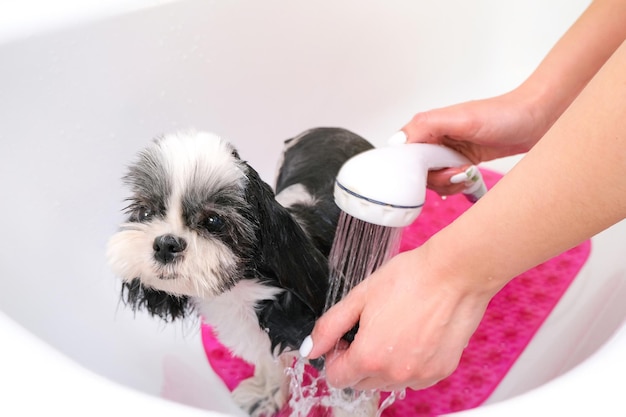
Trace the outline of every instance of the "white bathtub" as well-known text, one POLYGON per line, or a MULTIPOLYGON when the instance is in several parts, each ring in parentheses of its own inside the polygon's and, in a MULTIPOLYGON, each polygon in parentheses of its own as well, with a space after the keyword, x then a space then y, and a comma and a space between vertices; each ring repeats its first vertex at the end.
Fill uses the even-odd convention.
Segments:
MULTIPOLYGON (((103 247, 121 219, 124 194, 119 179, 128 160, 155 135, 185 127, 214 131, 230 139, 270 183, 283 140, 312 126, 333 125, 349 128, 379 144, 419 110, 504 92, 527 76, 558 37, 584 8, 587 0, 506 2, 487 0, 363 2, 359 0, 302 2, 281 1, 152 1, 112 2, 106 10, 96 1, 46 3, 31 0, 0 5, 0 142, 1 218, 0 265, 0 415, 31 415, 52 411, 73 415, 241 415, 206 362, 195 323, 168 326, 142 314, 134 315, 118 302, 119 284, 106 265, 103 247)), ((564 415, 569 412, 600 415, 626 415, 623 391, 626 368, 626 302, 626 223, 621 223, 594 239, 591 258, 553 314, 486 405, 465 414, 470 416, 564 415)), ((504 171, 515 162, 513 158, 488 165, 504 171)))

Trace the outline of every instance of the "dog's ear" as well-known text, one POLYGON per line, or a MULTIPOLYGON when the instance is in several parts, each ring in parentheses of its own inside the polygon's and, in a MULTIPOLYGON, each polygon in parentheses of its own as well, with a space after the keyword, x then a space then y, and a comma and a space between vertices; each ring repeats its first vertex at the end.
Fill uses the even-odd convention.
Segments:
POLYGON ((273 275, 280 285, 289 291, 310 309, 317 316, 321 315, 324 307, 328 281, 328 270, 327 259, 315 246, 289 212, 275 200, 274 192, 259 176, 253 168, 248 166, 248 188, 247 197, 258 217, 255 221, 258 226, 258 238, 261 257, 260 271, 273 275))
POLYGON ((193 308, 187 296, 177 296, 169 293, 144 286, 138 277, 128 282, 124 282, 122 288, 122 300, 134 310, 132 311, 144 310, 148 311, 151 315, 156 316, 168 322, 181 318, 185 318, 193 308))

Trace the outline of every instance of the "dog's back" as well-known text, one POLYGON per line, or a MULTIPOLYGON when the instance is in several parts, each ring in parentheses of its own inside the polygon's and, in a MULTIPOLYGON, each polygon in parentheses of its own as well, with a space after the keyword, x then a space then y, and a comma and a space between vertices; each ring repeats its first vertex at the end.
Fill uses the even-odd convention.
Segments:
POLYGON ((343 164, 351 157, 374 147, 368 141, 353 132, 340 128, 326 128, 311 129, 294 138, 286 140, 283 158, 276 181, 276 199, 289 210, 317 247, 325 256, 329 255, 340 211, 334 202, 333 191, 336 177, 343 164))

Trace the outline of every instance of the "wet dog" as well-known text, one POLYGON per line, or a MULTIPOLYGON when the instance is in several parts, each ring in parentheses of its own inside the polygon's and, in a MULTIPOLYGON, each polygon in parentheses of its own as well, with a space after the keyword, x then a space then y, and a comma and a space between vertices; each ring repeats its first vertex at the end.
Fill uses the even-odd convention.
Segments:
POLYGON ((184 132, 165 136, 156 140, 138 155, 124 179, 131 192, 127 209, 128 219, 110 240, 107 251, 110 265, 123 282, 122 297, 135 310, 144 309, 154 316, 170 321, 198 314, 213 327, 220 341, 236 355, 255 365, 255 375, 241 383, 233 393, 234 400, 248 413, 255 416, 271 415, 283 406, 288 396, 284 366, 290 364, 304 338, 310 333, 316 320, 323 312, 328 284, 327 258, 332 244, 339 213, 332 196, 336 173, 348 158, 373 147, 366 140, 344 129, 318 127, 286 141, 274 191, 240 155, 232 144, 210 133, 184 132))

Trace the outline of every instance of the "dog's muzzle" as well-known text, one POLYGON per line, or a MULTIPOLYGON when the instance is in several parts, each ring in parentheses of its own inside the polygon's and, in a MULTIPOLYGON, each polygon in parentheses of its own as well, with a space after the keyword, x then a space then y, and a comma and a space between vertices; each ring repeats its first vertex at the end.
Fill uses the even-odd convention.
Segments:
POLYGON ((153 243, 154 257, 158 262, 165 265, 174 262, 180 258, 187 246, 186 241, 182 238, 170 234, 167 234, 156 237, 153 243))

